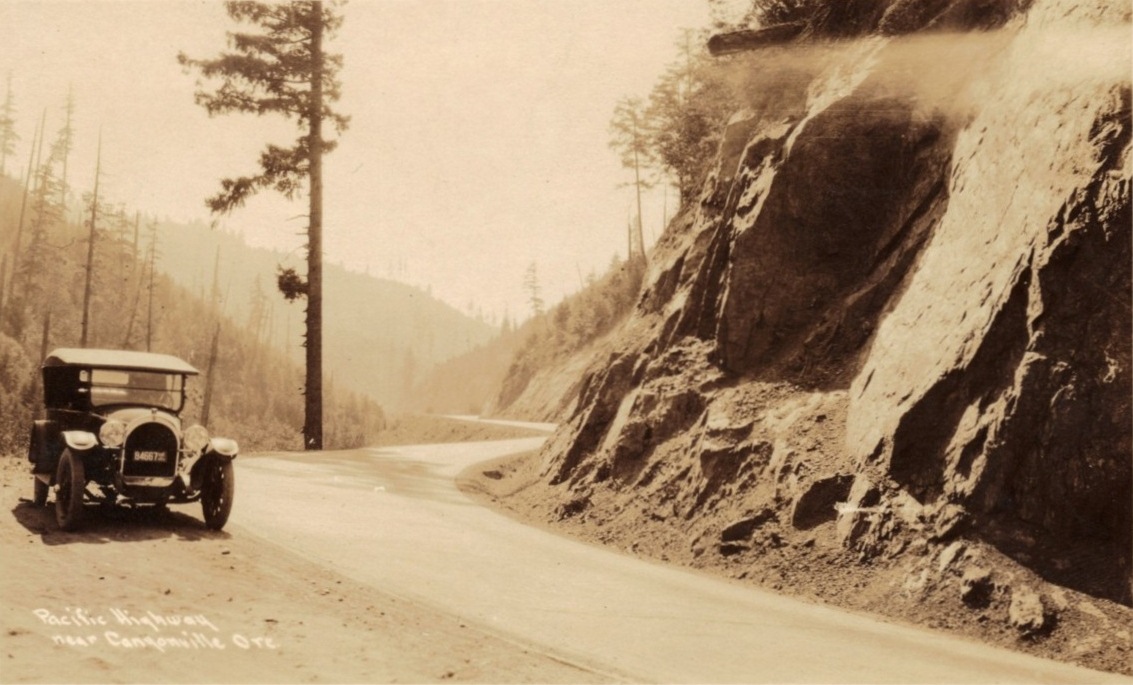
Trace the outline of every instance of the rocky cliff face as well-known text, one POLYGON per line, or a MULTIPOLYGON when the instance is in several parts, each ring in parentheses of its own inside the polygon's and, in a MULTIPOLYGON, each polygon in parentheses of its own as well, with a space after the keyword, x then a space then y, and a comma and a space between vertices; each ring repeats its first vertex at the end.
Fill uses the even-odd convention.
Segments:
MULTIPOLYGON (((589 510, 611 527, 645 517, 668 526, 693 556, 757 554, 765 544, 831 544, 868 558, 908 559, 911 588, 927 574, 970 574, 967 602, 980 586, 977 545, 988 545, 1045 578, 1095 595, 1130 603, 1133 545, 1131 283, 1129 7, 1107 2, 1040 0, 1008 21, 1014 3, 1000 3, 1000 29, 981 33, 881 36, 769 56, 749 78, 750 106, 730 121, 715 168, 697 204, 675 221, 656 249, 638 309, 611 355, 585 373, 573 414, 542 452, 544 478, 555 487, 564 518, 589 510)), ((874 25, 926 25, 895 1, 874 25)), ((936 3, 932 11, 958 25, 974 3, 936 3)))

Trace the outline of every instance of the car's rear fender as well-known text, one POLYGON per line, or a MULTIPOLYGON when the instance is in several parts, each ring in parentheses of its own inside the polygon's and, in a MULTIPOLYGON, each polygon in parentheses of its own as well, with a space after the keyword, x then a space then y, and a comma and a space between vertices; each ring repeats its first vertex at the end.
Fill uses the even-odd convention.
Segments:
POLYGON ((38 476, 43 476, 49 484, 53 481, 64 447, 69 448, 79 455, 87 453, 99 445, 96 436, 91 432, 74 430, 60 432, 56 422, 49 420, 36 420, 33 424, 29 449, 29 459, 33 464, 32 473, 38 476))
POLYGON ((36 420, 33 424, 30 437, 28 458, 33 465, 33 473, 54 474, 62 449, 62 444, 57 422, 52 420, 36 420))

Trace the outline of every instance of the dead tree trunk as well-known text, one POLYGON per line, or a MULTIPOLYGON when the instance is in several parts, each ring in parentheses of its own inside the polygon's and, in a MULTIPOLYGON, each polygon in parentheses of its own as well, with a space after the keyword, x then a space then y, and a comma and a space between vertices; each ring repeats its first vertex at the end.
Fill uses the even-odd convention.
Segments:
POLYGON ((155 231, 151 245, 149 260, 148 287, 147 322, 146 331, 146 351, 152 351, 153 317, 154 272, 157 246, 156 243, 156 233, 155 231))
POLYGON ((214 376, 219 349, 220 323, 218 322, 214 330, 207 364, 204 394, 202 399, 201 420, 202 425, 208 426, 210 410, 214 386, 214 376))
POLYGON ((99 190, 101 154, 101 134, 100 132, 96 157, 96 166, 90 223, 85 280, 81 329, 80 347, 87 347, 89 336, 90 312, 92 289, 92 279, 94 267, 94 254, 95 248, 99 190))

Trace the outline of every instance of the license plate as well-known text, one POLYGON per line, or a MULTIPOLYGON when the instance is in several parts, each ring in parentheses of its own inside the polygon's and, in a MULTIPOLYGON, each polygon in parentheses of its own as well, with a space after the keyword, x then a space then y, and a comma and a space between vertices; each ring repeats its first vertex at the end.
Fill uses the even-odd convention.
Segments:
POLYGON ((166 462, 166 453, 159 451, 139 451, 135 453, 134 461, 141 462, 166 462))

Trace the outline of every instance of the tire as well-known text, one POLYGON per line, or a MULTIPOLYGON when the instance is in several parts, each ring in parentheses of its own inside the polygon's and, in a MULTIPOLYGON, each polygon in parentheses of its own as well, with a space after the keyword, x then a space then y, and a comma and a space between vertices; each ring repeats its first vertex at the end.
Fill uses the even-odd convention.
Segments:
POLYGON ((49 489, 49 485, 43 482, 40 478, 33 476, 34 490, 34 497, 33 501, 35 506, 42 507, 46 505, 49 489))
POLYGON ((206 527, 213 530, 219 530, 223 528, 227 521, 231 512, 234 494, 234 468, 231 460, 220 458, 213 458, 205 467, 204 479, 201 490, 201 501, 204 520, 206 527))
POLYGON ((83 515, 84 496, 86 484, 83 461, 69 449, 65 449, 61 456, 57 471, 56 480, 57 488, 55 500, 56 519, 61 530, 72 531, 78 528, 83 515))

